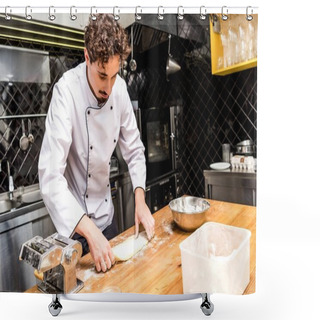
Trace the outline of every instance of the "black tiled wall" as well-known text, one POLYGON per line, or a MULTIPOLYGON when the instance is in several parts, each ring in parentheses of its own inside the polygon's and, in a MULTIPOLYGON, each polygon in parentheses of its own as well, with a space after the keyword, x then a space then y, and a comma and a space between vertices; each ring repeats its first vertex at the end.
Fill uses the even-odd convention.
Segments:
MULTIPOLYGON (((25 115, 24 122, 27 131, 28 129, 28 119, 31 119, 31 131, 34 136, 34 142, 26 151, 22 151, 19 146, 19 141, 22 135, 22 119, 18 118, 14 119, 4 119, 0 120, 0 160, 5 158, 9 160, 14 182, 15 189, 21 186, 26 186, 38 183, 38 162, 40 149, 45 128, 45 117, 28 118, 28 115, 41 114, 46 114, 50 103, 53 87, 65 71, 75 66, 84 59, 82 51, 43 45, 27 42, 17 41, 0 38, 0 44, 5 45, 45 51, 49 52, 50 60, 50 72, 51 84, 27 83, 16 83, 0 82, 0 116, 14 116, 25 115)), ((7 170, 0 172, 0 193, 8 191, 8 179, 7 170)))
POLYGON ((210 163, 222 161, 222 143, 230 143, 233 147, 239 142, 246 139, 250 139, 256 142, 257 123, 256 88, 256 68, 248 70, 222 77, 216 76, 212 76, 208 70, 198 68, 195 72, 191 70, 189 80, 190 91, 184 90, 187 98, 184 127, 185 147, 182 151, 181 157, 183 165, 181 176, 187 178, 187 180, 182 179, 183 184, 182 189, 184 193, 199 196, 204 196, 204 186, 203 169, 209 169, 210 163))
POLYGON ((181 67, 181 71, 169 76, 169 81, 166 80, 165 70, 168 53, 168 42, 164 42, 158 46, 140 54, 134 54, 138 64, 138 71, 128 74, 128 89, 132 100, 139 100, 139 108, 163 108, 178 105, 183 106, 183 115, 180 129, 183 140, 179 142, 180 148, 179 153, 181 166, 179 170, 181 174, 181 187, 182 193, 198 196, 204 196, 204 185, 203 170, 208 168, 211 163, 221 161, 222 143, 229 143, 233 147, 239 142, 246 139, 250 139, 256 142, 257 132, 257 68, 251 69, 225 76, 212 76, 211 71, 209 26, 204 24, 204 28, 206 32, 206 43, 201 44, 172 35, 171 48, 171 53, 181 67))

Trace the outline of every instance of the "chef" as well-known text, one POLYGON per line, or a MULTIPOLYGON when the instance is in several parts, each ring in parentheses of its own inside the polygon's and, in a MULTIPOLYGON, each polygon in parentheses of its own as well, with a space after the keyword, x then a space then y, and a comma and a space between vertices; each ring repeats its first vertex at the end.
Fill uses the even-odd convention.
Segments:
POLYGON ((85 61, 74 68, 64 73, 62 77, 55 85, 46 120, 46 127, 38 163, 40 189, 47 208, 58 233, 79 240, 83 247, 83 254, 90 252, 98 272, 111 268, 115 259, 108 240, 117 235, 116 224, 113 220, 114 212, 109 181, 110 171, 110 160, 117 143, 128 166, 135 196, 135 234, 139 233, 139 224, 142 223, 150 240, 153 236, 155 222, 145 201, 145 188, 146 172, 144 150, 127 90, 125 81, 118 74, 120 65, 127 57, 130 52, 127 35, 122 27, 114 20, 113 16, 100 14, 95 21, 91 19, 85 30, 85 47, 84 51, 85 61))

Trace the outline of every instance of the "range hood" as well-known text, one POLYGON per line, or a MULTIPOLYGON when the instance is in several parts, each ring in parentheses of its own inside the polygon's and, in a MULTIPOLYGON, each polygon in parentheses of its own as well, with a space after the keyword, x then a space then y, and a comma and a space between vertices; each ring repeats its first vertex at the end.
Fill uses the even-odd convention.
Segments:
POLYGON ((42 44, 83 50, 84 46, 84 31, 64 26, 60 26, 55 24, 32 19, 33 20, 27 20, 24 18, 17 16, 12 16, 10 21, 6 21, 0 13, 0 37, 14 40, 18 40, 42 44))
POLYGON ((0 81, 9 82, 40 83, 51 83, 50 77, 49 54, 48 52, 15 47, 7 46, 0 45, 0 81))
POLYGON ((168 34, 174 35, 186 40, 194 42, 195 45, 202 46, 206 41, 206 32, 205 30, 208 26, 208 22, 200 20, 198 16, 186 15, 183 20, 178 20, 176 15, 172 14, 166 15, 164 20, 158 20, 156 15, 142 15, 141 21, 135 21, 130 27, 134 24, 134 40, 135 50, 141 53, 158 45, 165 41, 168 41, 168 34))

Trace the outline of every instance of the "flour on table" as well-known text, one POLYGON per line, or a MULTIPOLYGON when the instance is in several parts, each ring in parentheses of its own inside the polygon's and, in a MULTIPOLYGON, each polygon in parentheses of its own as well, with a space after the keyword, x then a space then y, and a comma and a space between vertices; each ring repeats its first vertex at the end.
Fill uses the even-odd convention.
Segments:
POLYGON ((173 234, 172 225, 171 223, 163 223, 163 225, 162 225, 165 232, 169 234, 170 235, 172 235, 173 234))
POLYGON ((104 275, 104 273, 98 273, 95 268, 94 266, 93 268, 85 270, 83 277, 80 279, 85 282, 86 281, 90 278, 93 277, 103 277, 104 275))

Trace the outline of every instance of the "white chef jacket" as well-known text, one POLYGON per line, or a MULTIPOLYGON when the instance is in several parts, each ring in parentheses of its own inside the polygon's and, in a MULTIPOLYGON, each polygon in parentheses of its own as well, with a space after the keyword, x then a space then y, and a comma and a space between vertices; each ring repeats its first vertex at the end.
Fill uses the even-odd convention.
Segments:
POLYGON ((74 230, 84 214, 88 215, 101 231, 111 224, 114 212, 112 201, 109 178, 110 174, 110 159, 118 141, 124 160, 127 162, 134 190, 138 187, 145 189, 146 171, 144 151, 130 99, 127 90, 125 81, 117 75, 109 100, 102 107, 98 106, 97 101, 88 84, 86 73, 86 62, 80 64, 75 68, 67 71, 55 85, 46 120, 46 129, 43 140, 38 164, 40 189, 43 199, 58 233, 65 236, 73 236, 74 230))

